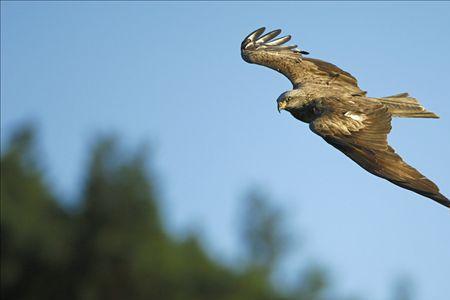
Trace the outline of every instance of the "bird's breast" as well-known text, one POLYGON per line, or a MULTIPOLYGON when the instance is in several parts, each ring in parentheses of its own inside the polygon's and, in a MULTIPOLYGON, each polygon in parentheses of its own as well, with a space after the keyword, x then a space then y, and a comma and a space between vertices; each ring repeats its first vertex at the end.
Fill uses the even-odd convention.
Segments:
POLYGON ((303 122, 308 123, 309 123, 315 120, 318 116, 319 112, 317 108, 313 105, 309 105, 302 107, 303 108, 289 110, 293 117, 303 122))

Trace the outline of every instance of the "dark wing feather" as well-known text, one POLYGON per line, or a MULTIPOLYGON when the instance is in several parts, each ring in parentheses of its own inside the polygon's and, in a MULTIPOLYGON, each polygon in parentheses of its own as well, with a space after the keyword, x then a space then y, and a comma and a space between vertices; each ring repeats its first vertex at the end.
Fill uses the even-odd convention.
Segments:
POLYGON ((244 60, 248 62, 265 66, 275 70, 286 76, 292 83, 295 88, 308 83, 340 87, 352 93, 359 94, 364 92, 358 88, 357 80, 349 73, 330 63, 311 58, 303 58, 302 54, 306 54, 307 52, 299 50, 296 45, 287 46, 284 44, 292 38, 289 35, 281 38, 276 38, 281 32, 281 30, 275 30, 262 36, 265 28, 261 28, 248 35, 241 44, 241 55, 244 60))
POLYGON ((317 68, 320 71, 325 72, 327 76, 332 77, 339 77, 339 79, 347 82, 348 84, 353 85, 357 87, 358 86, 357 81, 357 79, 349 73, 341 69, 335 65, 318 59, 310 58, 303 58, 304 61, 310 62, 314 64, 317 68))
POLYGON ((382 105, 370 105, 366 107, 358 107, 357 111, 336 110, 331 113, 326 113, 310 123, 311 130, 322 137, 330 144, 342 152, 370 173, 383 178, 401 187, 415 192, 432 199, 445 206, 450 208, 450 201, 443 195, 439 191, 438 187, 414 168, 405 163, 402 159, 387 142, 387 136, 391 129, 391 117, 386 107, 382 105))

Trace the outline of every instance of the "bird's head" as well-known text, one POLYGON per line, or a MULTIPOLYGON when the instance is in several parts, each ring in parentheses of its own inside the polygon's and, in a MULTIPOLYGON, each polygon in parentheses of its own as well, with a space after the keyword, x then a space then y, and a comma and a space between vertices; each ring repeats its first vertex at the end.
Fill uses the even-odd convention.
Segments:
POLYGON ((278 97, 277 102, 277 107, 279 112, 281 112, 281 110, 292 111, 293 109, 301 107, 304 100, 304 98, 301 94, 301 90, 291 90, 285 92, 278 97))

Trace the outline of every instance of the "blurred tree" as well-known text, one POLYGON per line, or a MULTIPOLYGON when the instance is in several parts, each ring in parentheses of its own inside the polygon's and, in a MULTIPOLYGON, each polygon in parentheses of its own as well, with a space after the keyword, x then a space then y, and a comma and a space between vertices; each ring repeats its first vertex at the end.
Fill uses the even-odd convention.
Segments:
POLYGON ((283 220, 284 216, 281 210, 272 206, 266 196, 254 189, 247 196, 244 200, 241 218, 241 238, 243 247, 245 254, 245 259, 249 267, 258 269, 263 272, 270 274, 283 255, 284 255, 290 244, 289 237, 283 220))
MULTIPOLYGON (((270 279, 277 267, 278 262, 282 259, 291 246, 291 236, 286 228, 285 215, 282 210, 276 207, 269 201, 268 197, 262 194, 260 190, 254 189, 249 192, 244 200, 241 218, 241 238, 248 270, 260 284, 270 285, 271 281, 270 279)), ((290 287, 286 282, 282 282, 284 287, 283 291, 277 281, 272 282, 279 294, 286 299, 307 300, 336 299, 326 293, 329 286, 329 281, 324 270, 316 266, 310 266, 300 276, 299 280, 290 287)))
POLYGON ((223 265, 210 258, 194 233, 180 241, 168 235, 164 229, 157 196, 154 191, 153 176, 148 171, 145 149, 133 155, 120 150, 115 139, 110 137, 101 139, 94 145, 78 206, 70 211, 64 210, 45 182, 36 148, 33 130, 28 127, 20 130, 13 137, 1 160, 1 299, 95 299, 234 300, 304 300, 334 299, 327 289, 329 284, 324 271, 312 267, 302 274, 299 284, 291 289, 284 289, 270 280, 270 276, 290 245, 282 211, 271 205, 268 198, 257 192, 251 192, 243 203, 241 236, 246 255, 247 268, 237 269, 223 265))
POLYGON ((414 298, 414 288, 413 290, 414 285, 412 281, 408 276, 404 275, 399 277, 394 281, 394 282, 391 299, 394 300, 413 300, 414 298))
POLYGON ((307 300, 312 299, 316 300, 329 299, 335 299, 337 298, 327 294, 329 286, 329 280, 326 271, 321 268, 317 266, 308 266, 306 271, 300 274, 299 282, 297 284, 294 288, 294 298, 298 300, 307 300))
POLYGON ((93 150, 79 206, 70 213, 63 210, 44 182, 35 145, 33 129, 25 128, 16 134, 1 159, 2 208, 1 229, 2 248, 1 291, 3 299, 203 299, 276 299, 274 290, 265 285, 252 284, 252 275, 239 273, 210 259, 194 235, 180 242, 167 235, 163 228, 156 197, 153 190, 152 179, 147 170, 147 162, 143 151, 130 156, 121 151, 114 138, 105 138, 98 141, 93 150))
POLYGON ((54 299, 64 296, 68 283, 64 278, 72 248, 72 242, 70 232, 70 218, 59 206, 45 184, 36 159, 36 150, 33 130, 26 126, 13 136, 9 149, 1 156, 1 289, 2 299, 54 299))
MULTIPOLYGON (((134 278, 141 262, 135 259, 142 259, 141 252, 148 251, 153 258, 161 251, 165 241, 150 181, 146 173, 146 166, 145 157, 140 155, 127 159, 121 155, 114 139, 106 138, 99 141, 94 148, 82 198, 80 202, 80 209, 76 219, 78 225, 76 249, 78 254, 73 264, 73 272, 78 276, 80 297, 84 299, 123 299, 128 297, 135 298, 139 296, 137 282, 134 278)), ((157 259, 153 263, 161 261, 157 259)))

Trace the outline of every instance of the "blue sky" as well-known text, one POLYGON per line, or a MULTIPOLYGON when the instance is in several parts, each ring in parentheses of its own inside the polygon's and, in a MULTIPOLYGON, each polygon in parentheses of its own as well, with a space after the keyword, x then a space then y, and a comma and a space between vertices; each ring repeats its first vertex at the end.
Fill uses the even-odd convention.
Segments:
POLYGON ((180 233, 192 227, 200 231, 212 254, 224 260, 231 260, 238 253, 239 243, 236 233, 239 206, 246 189, 255 185, 268 192, 277 204, 288 211, 288 224, 304 245, 290 256, 287 268, 295 269, 298 264, 317 260, 330 267, 337 286, 344 292, 361 294, 370 299, 386 299, 393 281, 405 273, 416 283, 417 299, 446 299, 450 293, 450 218, 448 210, 427 199, 370 175, 286 113, 277 114, 275 99, 291 86, 288 80, 274 71, 241 61, 239 49, 242 39, 251 31, 261 26, 271 29, 280 28, 313 57, 333 62, 358 78, 361 87, 374 97, 407 92, 421 100, 424 106, 441 116, 440 120, 394 119, 390 142, 405 159, 437 183, 445 195, 450 196, 449 168, 450 164, 450 95, 449 82, 450 58, 450 3, 442 2, 301 3, 291 2, 232 2, 228 3, 96 2, 1 2, 1 135, 2 146, 15 126, 32 119, 38 125, 42 149, 50 179, 69 200, 74 198, 85 168, 88 149, 100 133, 117 133, 130 148, 146 140, 152 145, 152 160, 159 179, 163 210, 171 230, 180 233))

